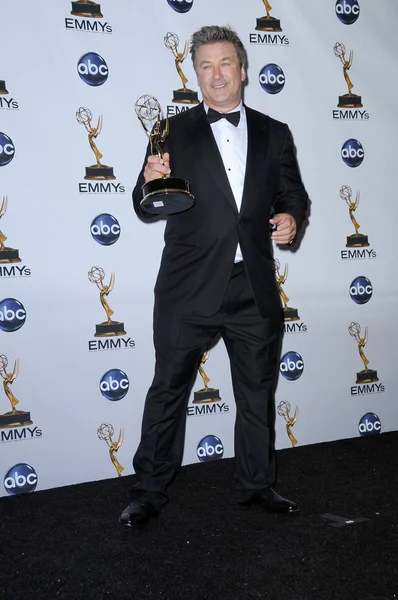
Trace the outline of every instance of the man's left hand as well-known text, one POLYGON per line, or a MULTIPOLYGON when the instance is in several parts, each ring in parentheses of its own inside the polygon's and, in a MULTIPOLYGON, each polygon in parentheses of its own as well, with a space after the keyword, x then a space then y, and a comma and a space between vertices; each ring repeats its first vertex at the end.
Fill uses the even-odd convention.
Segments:
POLYGON ((273 232, 271 236, 273 241, 279 245, 286 245, 292 243, 296 235, 297 229, 296 222, 293 216, 287 213, 279 213, 274 216, 269 222, 277 225, 277 229, 273 232))

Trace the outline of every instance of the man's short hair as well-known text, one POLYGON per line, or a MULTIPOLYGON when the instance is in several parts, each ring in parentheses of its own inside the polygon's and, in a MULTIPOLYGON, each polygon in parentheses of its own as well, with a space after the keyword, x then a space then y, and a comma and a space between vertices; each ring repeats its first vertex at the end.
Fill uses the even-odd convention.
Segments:
POLYGON ((235 46, 240 66, 246 69, 247 65, 247 53, 242 42, 234 30, 228 26, 204 26, 198 30, 192 35, 190 49, 192 59, 194 68, 196 70, 195 62, 197 50, 203 45, 224 42, 230 42, 235 46))

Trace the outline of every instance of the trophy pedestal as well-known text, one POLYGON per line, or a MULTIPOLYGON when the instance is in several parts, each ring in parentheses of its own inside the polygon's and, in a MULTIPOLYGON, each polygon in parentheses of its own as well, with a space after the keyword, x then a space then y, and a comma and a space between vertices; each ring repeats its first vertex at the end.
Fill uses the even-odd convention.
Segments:
POLYGON ((282 30, 280 24, 280 20, 273 17, 268 17, 264 16, 266 17, 261 17, 256 19, 257 23, 255 29, 259 31, 281 32, 282 30))
POLYGON ((93 165, 85 168, 86 174, 84 179, 89 180, 112 180, 116 179, 113 172, 113 167, 108 166, 99 164, 101 165, 93 165))
POLYGON ((339 96, 339 100, 338 107, 343 108, 359 108, 363 107, 362 100, 361 96, 354 94, 346 94, 342 96, 339 96))
POLYGON ((10 411, 10 412, 0 415, 0 428, 8 428, 25 426, 30 425, 33 423, 31 419, 30 412, 26 411, 18 411, 14 412, 10 411))
POLYGON ((189 182, 183 178, 170 177, 153 180, 146 183, 142 186, 143 199, 140 204, 141 208, 149 213, 159 215, 180 213, 192 207, 195 203, 195 199, 191 191, 191 187, 189 182))
POLYGON ((3 250, 0 250, 0 263, 14 263, 21 262, 21 260, 19 256, 19 250, 5 247, 3 250))
POLYGON ((359 234, 354 234, 346 237, 347 240, 346 247, 350 248, 351 247, 366 247, 370 245, 368 241, 368 236, 366 235, 361 234, 357 233, 359 234))
POLYGON ((221 400, 219 390, 214 388, 207 388, 194 392, 194 397, 193 404, 208 403, 216 402, 221 400))
POLYGON ((300 318, 298 314, 298 309, 288 307, 283 309, 283 317, 284 321, 287 321, 300 320, 300 318))
POLYGON ((101 9, 100 5, 96 3, 88 4, 76 1, 77 2, 72 2, 72 9, 71 14, 75 16, 85 17, 90 18, 102 18, 101 9))
POLYGON ((126 331, 125 331, 123 322, 119 322, 111 321, 110 323, 106 322, 101 323, 96 325, 96 333, 93 335, 96 337, 106 337, 126 335, 126 331))
POLYGON ((173 98, 172 102, 176 103, 195 104, 199 104, 199 101, 197 92, 189 89, 185 89, 181 88, 181 89, 173 91, 173 98))
POLYGON ((377 370, 370 369, 366 369, 357 373, 357 378, 356 383, 359 384, 375 382, 379 381, 378 377, 377 376, 377 370))
POLYGON ((5 95, 9 93, 7 89, 6 90, 6 85, 5 80, 0 80, 0 95, 5 95))

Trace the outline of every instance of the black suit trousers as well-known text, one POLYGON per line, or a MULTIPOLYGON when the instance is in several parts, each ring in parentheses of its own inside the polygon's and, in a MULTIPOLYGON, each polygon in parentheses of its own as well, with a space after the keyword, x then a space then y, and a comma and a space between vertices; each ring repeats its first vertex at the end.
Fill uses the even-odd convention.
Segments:
POLYGON ((274 449, 274 393, 280 348, 281 314, 279 307, 267 317, 262 317, 257 308, 243 262, 234 265, 222 306, 216 314, 208 317, 180 318, 155 312, 154 325, 154 338, 156 359, 154 379, 147 395, 144 409, 141 440, 133 461, 135 474, 130 492, 131 498, 150 501, 158 511, 168 501, 167 488, 182 462, 184 445, 186 413, 190 392, 196 377, 200 358, 207 345, 219 335, 223 338, 229 357, 236 407, 235 438, 236 482, 236 497, 238 501, 246 501, 256 492, 274 484, 276 475, 274 449))

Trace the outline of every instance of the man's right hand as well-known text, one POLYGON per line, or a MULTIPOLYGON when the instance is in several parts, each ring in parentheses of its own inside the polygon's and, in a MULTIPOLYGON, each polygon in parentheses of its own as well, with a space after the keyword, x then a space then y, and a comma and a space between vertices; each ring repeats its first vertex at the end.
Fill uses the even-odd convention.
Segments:
POLYGON ((169 153, 164 153, 161 157, 153 155, 149 156, 146 164, 144 170, 144 175, 145 183, 165 176, 169 176, 171 172, 170 167, 170 158, 169 153))

